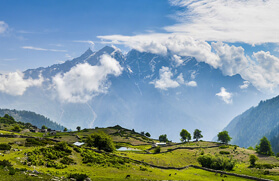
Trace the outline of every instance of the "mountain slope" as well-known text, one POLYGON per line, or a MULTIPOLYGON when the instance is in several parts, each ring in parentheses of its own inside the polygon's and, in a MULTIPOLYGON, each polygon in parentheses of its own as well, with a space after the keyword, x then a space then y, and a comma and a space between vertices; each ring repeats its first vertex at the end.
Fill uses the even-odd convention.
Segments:
MULTIPOLYGON (((29 110, 44 115, 68 128, 75 129, 77 125, 83 127, 109 126, 118 124, 129 128, 133 128, 138 131, 145 130, 157 137, 161 134, 167 134, 171 140, 179 140, 179 134, 177 134, 183 127, 192 133, 197 128, 202 130, 205 139, 211 139, 220 130, 234 117, 239 113, 254 105, 263 98, 261 93, 251 85, 246 89, 240 88, 244 81, 239 75, 231 76, 224 76, 220 70, 216 69, 205 63, 199 62, 193 57, 179 57, 180 60, 179 65, 172 54, 160 55, 132 50, 125 55, 119 50, 115 48, 107 46, 98 51, 93 52, 89 49, 84 54, 79 57, 61 64, 53 65, 45 68, 31 69, 24 72, 26 78, 36 78, 41 75, 45 81, 42 87, 33 87, 28 89, 23 96, 13 97, 0 92, 1 101, 0 106, 11 109, 20 109, 29 110), (120 64, 123 69, 122 74, 118 76, 107 75, 104 84, 107 89, 102 93, 95 94, 92 99, 86 102, 73 103, 60 100, 57 92, 54 88, 53 77, 58 74, 63 75, 74 69, 77 65, 86 63, 92 66, 100 66, 100 59, 105 54, 116 60, 120 64), (232 96, 232 103, 228 104, 223 101, 222 98, 216 95, 223 86, 232 96), (169 86, 169 82, 174 83, 174 86, 169 86)), ((73 81, 80 77, 73 77, 73 81)))
MULTIPOLYGON (((274 137, 278 137, 279 129, 279 96, 265 101, 261 101, 256 107, 251 108, 242 114, 233 119, 224 130, 227 130, 232 138, 231 144, 236 144, 243 147, 255 146, 263 136, 267 136, 268 138, 274 140, 272 145, 274 149, 278 142, 274 137)), ((276 148, 275 152, 279 151, 276 148)))
POLYGON ((64 127, 50 120, 50 119, 36 113, 28 111, 23 111, 4 109, 0 109, 0 116, 5 116, 3 115, 7 114, 13 117, 14 117, 15 120, 18 121, 25 123, 31 123, 31 124, 36 126, 39 128, 40 128, 44 125, 49 128, 50 128, 54 130, 61 130, 61 132, 64 128, 64 127))

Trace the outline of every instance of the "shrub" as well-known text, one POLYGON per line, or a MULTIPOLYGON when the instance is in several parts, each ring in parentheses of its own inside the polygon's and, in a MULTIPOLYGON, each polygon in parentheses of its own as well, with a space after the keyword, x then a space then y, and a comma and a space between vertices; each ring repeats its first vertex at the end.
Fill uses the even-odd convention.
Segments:
POLYGON ((15 175, 16 171, 17 170, 12 167, 10 167, 9 170, 9 175, 15 175))
POLYGON ((49 140, 36 138, 26 138, 25 145, 26 147, 39 146, 44 146, 48 144, 53 144, 53 142, 49 140))
POLYGON ((4 167, 8 166, 6 167, 12 167, 12 165, 9 161, 4 159, 3 161, 0 161, 0 166, 4 167))
POLYGON ((271 164, 255 164, 255 168, 264 169, 271 169, 275 167, 277 167, 277 165, 271 164))
POLYGON ((230 154, 230 152, 228 151, 221 151, 218 153, 223 154, 230 154))
POLYGON ((5 143, 1 143, 0 146, 0 150, 10 150, 11 148, 11 146, 10 145, 5 143))
POLYGON ((71 154, 72 150, 68 145, 66 142, 61 142, 57 143, 54 147, 54 149, 61 151, 63 151, 69 154, 71 154))
POLYGON ((67 177, 69 178, 73 178, 77 180, 75 181, 83 181, 87 178, 89 177, 85 174, 75 173, 73 174, 71 174, 67 177))
POLYGON ((154 153, 160 153, 161 152, 161 148, 162 147, 158 146, 154 149, 154 153))
POLYGON ((115 147, 111 137, 103 132, 97 132, 99 133, 94 133, 88 136, 87 140, 86 141, 87 145, 91 147, 96 147, 100 150, 103 150, 109 152, 113 152, 115 149, 115 147))
POLYGON ((21 128, 17 125, 15 125, 12 130, 12 131, 19 132, 21 131, 21 128))
POLYGON ((67 165, 74 164, 75 164, 74 160, 71 158, 67 157, 63 157, 60 162, 67 165))
POLYGON ((234 168, 236 161, 231 158, 217 156, 213 156, 209 154, 205 155, 202 155, 198 157, 198 162, 204 167, 205 167, 217 170, 232 170, 234 168))
POLYGON ((229 145, 223 145, 219 146, 219 149, 224 149, 229 148, 229 145))
POLYGON ((258 159, 258 157, 257 156, 252 154, 251 156, 250 154, 249 160, 251 168, 252 167, 254 167, 256 162, 258 159))

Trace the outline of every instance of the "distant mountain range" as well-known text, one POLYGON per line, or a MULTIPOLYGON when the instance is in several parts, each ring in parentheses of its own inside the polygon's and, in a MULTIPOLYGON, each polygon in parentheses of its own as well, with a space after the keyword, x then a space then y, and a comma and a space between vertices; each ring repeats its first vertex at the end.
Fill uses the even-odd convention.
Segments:
POLYGON ((96 52, 94 52, 89 49, 79 57, 61 64, 56 64, 45 68, 29 69, 24 72, 26 78, 37 78, 41 75, 45 80, 42 87, 31 87, 25 92, 23 96, 12 96, 2 93, 0 95, 0 106, 4 108, 29 110, 46 116, 58 123, 73 129, 80 125, 82 128, 100 126, 106 127, 118 124, 124 127, 133 128, 137 131, 148 131, 155 138, 162 134, 167 134, 171 140, 179 141, 179 133, 183 127, 192 133, 197 128, 202 130, 205 139, 210 139, 216 135, 233 117, 259 102, 264 96, 251 85, 245 87, 241 87, 244 81, 239 75, 231 76, 224 76, 220 70, 216 69, 205 63, 199 62, 193 57, 178 57, 170 53, 166 55, 160 55, 132 50, 126 54, 115 48, 107 46, 96 52), (59 100, 57 94, 53 88, 53 77, 58 74, 64 75, 78 65, 87 63, 92 66, 100 66, 100 59, 103 55, 107 55, 115 59, 123 69, 120 76, 106 75, 107 80, 103 86, 106 88, 104 92, 99 92, 90 100, 84 103, 71 103, 59 100), (228 102, 226 103, 216 94, 220 92, 222 87, 232 94, 232 103, 228 102))
POLYGON ((63 131, 64 129, 64 127, 58 124, 43 116, 30 111, 8 110, 10 109, 0 109, 0 117, 2 117, 6 114, 10 115, 11 116, 17 121, 19 121, 25 123, 31 123, 31 124, 40 128, 44 125, 49 128, 53 129, 54 130, 59 130, 63 131))
POLYGON ((276 97, 265 101, 261 101, 256 107, 252 107, 246 111, 242 114, 234 118, 227 126, 224 130, 227 130, 232 138, 231 144, 236 144, 242 147, 254 146, 259 143, 260 139, 265 135, 271 142, 273 150, 275 153, 279 152, 279 96, 276 97))

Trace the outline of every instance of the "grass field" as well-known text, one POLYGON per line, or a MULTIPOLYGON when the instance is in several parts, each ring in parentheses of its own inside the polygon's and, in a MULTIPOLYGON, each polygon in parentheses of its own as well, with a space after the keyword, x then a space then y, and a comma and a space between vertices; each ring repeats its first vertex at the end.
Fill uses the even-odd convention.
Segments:
MULTIPOLYGON (((26 138, 8 138, 0 137, 0 143, 10 143, 13 148, 9 151, 0 151, 3 156, 0 156, 0 160, 9 160, 12 164, 14 168, 31 170, 35 170, 42 173, 35 177, 28 175, 28 172, 18 172, 14 175, 9 175, 8 171, 4 169, 0 169, 1 179, 8 180, 49 180, 54 177, 59 177, 59 179, 65 178, 71 173, 80 173, 87 174, 93 180, 124 180, 128 174, 132 180, 140 180, 144 179, 149 180, 223 180, 247 180, 242 178, 227 175, 227 177, 221 176, 212 172, 202 170, 190 167, 182 170, 152 168, 149 164, 166 167, 184 167, 190 165, 200 165, 196 159, 203 154, 220 155, 220 151, 225 151, 230 153, 225 157, 233 157, 237 162, 235 168, 229 172, 274 180, 279 180, 279 168, 267 169, 263 169, 249 168, 249 154, 255 154, 260 158, 257 163, 266 164, 275 164, 279 165, 279 160, 274 157, 258 155, 255 151, 237 147, 232 145, 224 148, 220 147, 219 143, 201 141, 197 142, 183 143, 171 143, 161 147, 161 153, 155 154, 151 143, 158 142, 145 137, 137 133, 134 133, 129 130, 113 128, 99 128, 78 132, 65 132, 50 136, 49 134, 46 137, 61 141, 65 141, 71 144, 76 141, 84 141, 88 135, 98 131, 103 131, 110 135, 115 143, 116 147, 127 147, 139 149, 143 151, 116 151, 113 153, 121 157, 127 157, 136 160, 145 162, 148 165, 132 161, 126 162, 122 164, 113 164, 104 162, 91 164, 87 163, 83 163, 83 158, 80 152, 74 151, 68 156, 77 164, 68 165, 66 168, 60 169, 38 165, 32 165, 24 164, 28 158, 27 153, 42 148, 52 147, 52 145, 35 147, 26 147, 19 143, 24 143, 26 138), (152 152, 148 154, 145 150, 152 152)), ((3 130, 2 134, 8 134, 9 132, 3 130)), ((38 137, 42 137, 43 135, 38 134, 38 137)), ((84 146, 83 150, 87 150, 84 146)), ((61 161, 61 158, 56 161, 61 161)))

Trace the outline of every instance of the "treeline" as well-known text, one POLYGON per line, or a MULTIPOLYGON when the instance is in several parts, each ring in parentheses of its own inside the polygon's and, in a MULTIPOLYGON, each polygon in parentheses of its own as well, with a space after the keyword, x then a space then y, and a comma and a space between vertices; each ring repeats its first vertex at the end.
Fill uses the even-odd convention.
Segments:
POLYGON ((0 116, 5 116, 3 115, 7 114, 11 116, 17 121, 25 123, 30 123, 35 126, 39 128, 40 128, 44 125, 49 128, 53 129, 54 130, 59 130, 63 131, 64 129, 65 128, 61 125, 52 121, 44 116, 30 111, 22 111, 6 109, 0 109, 0 116))

